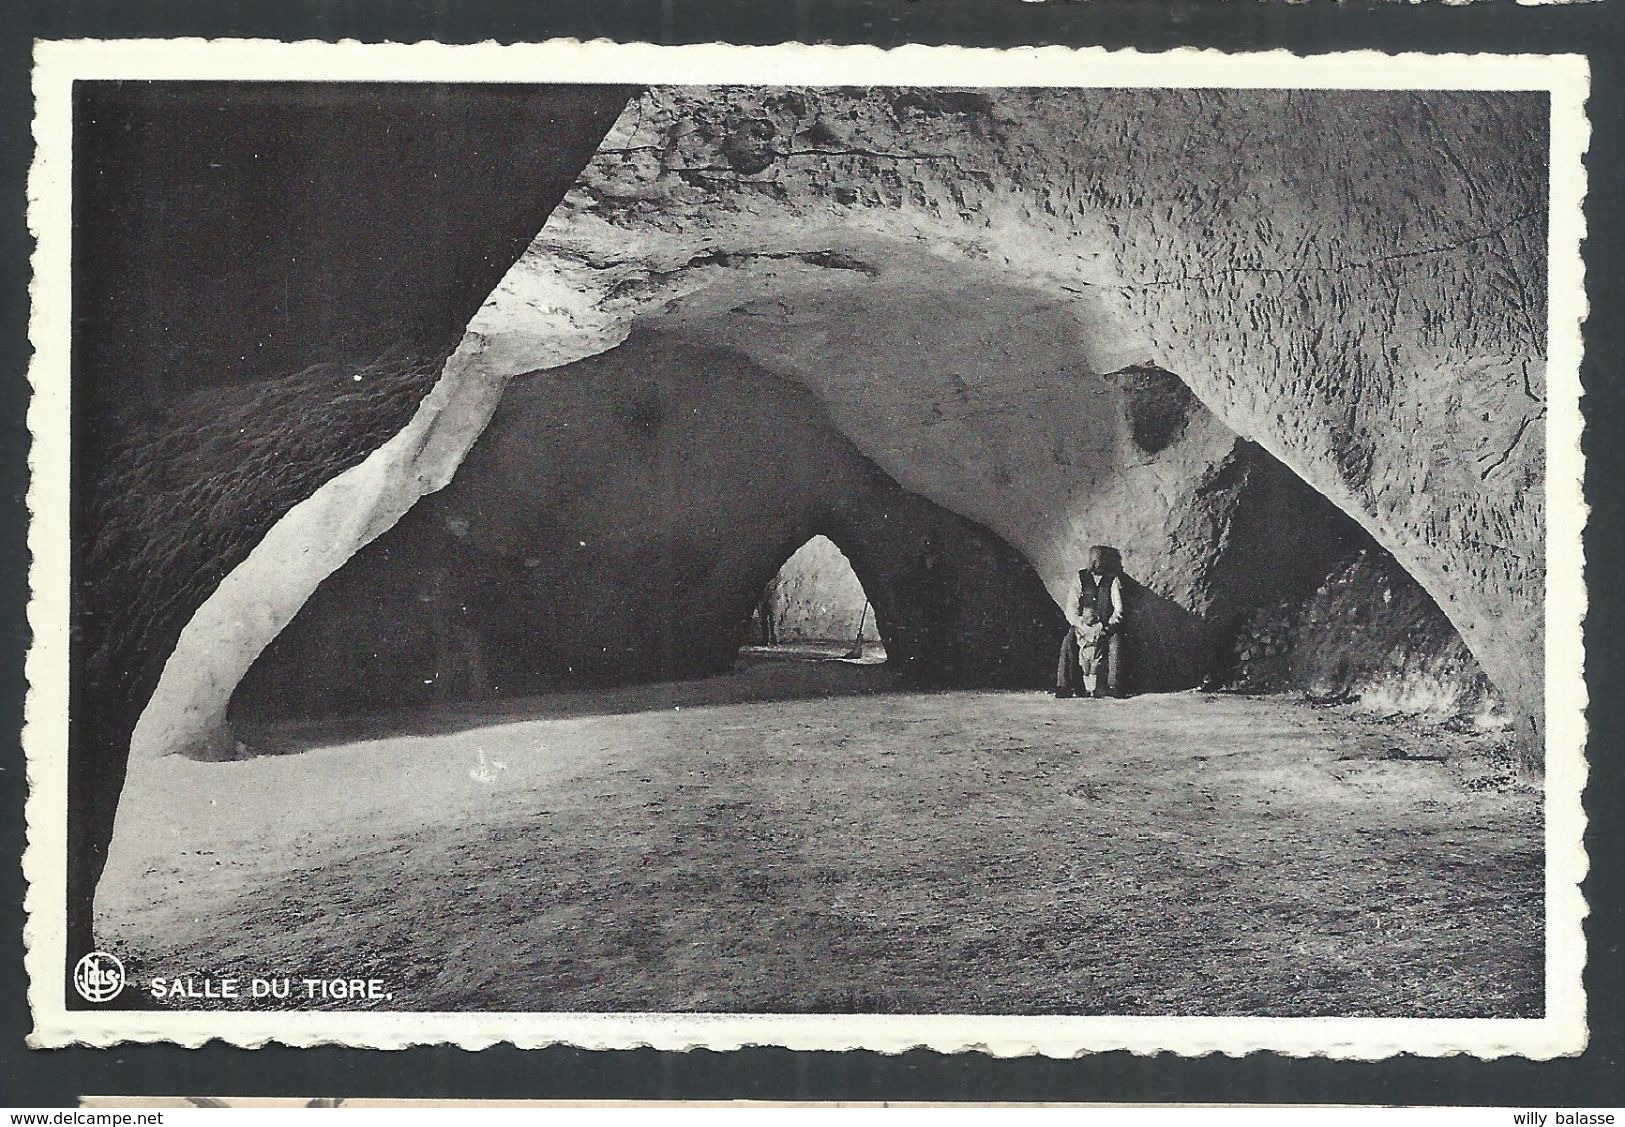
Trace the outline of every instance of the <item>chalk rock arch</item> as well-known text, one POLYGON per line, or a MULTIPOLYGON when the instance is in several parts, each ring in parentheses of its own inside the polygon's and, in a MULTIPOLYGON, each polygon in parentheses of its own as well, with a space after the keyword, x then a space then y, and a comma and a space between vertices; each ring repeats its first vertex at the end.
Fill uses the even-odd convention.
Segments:
MULTIPOLYGON (((1544 322, 1545 109, 1540 99, 1461 93, 816 90, 799 91, 653 89, 634 99, 550 223, 481 309, 482 334, 518 371, 568 337, 582 356, 615 346, 635 325, 701 347, 726 348, 811 391, 842 433, 905 489, 985 526, 1027 558, 1058 602, 1085 543, 1120 542, 1147 591, 1198 622, 1167 627, 1207 634, 1289 552, 1261 553, 1274 534, 1315 531, 1280 464, 1367 529, 1429 589, 1515 707, 1539 711, 1540 559, 1544 322), (1184 410, 1172 378, 1195 395, 1199 411, 1184 410), (1242 136, 1252 163, 1234 160, 1242 136)), ((1162 673, 1165 684, 1190 683, 1194 659, 1162 673)), ((224 708, 217 685, 206 716, 224 708)))
MULTIPOLYGON (((864 449, 906 486, 977 519, 1032 557, 1054 593, 1079 538, 1041 531, 1016 490, 1000 489, 997 451, 989 450, 984 490, 969 473, 947 488, 912 451, 887 450, 926 431, 919 411, 950 404, 955 389, 830 370, 874 341, 875 320, 850 334, 798 332, 787 293, 827 288, 836 274, 872 288, 911 268, 943 289, 977 270, 1045 295, 1082 327, 1068 338, 1075 364, 1098 373, 1152 369, 1175 373, 1228 428, 1255 442, 1362 525, 1422 582, 1517 709, 1540 712, 1542 605, 1547 134, 1543 96, 1450 92, 654 89, 633 101, 545 232, 495 293, 494 314, 514 311, 512 333, 546 334, 541 320, 520 311, 532 286, 570 295, 576 320, 678 322, 778 357, 773 367, 806 381, 864 449)), ((948 331, 974 309, 940 303, 948 331)))

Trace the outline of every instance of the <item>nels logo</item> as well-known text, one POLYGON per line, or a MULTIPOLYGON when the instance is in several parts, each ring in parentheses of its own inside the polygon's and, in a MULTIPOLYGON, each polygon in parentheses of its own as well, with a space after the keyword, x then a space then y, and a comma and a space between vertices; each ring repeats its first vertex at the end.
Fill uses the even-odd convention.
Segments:
POLYGON ((121 961, 114 955, 98 951, 92 951, 81 958, 74 968, 73 983, 77 992, 88 1002, 99 1003, 112 1000, 122 991, 125 981, 125 973, 121 961))

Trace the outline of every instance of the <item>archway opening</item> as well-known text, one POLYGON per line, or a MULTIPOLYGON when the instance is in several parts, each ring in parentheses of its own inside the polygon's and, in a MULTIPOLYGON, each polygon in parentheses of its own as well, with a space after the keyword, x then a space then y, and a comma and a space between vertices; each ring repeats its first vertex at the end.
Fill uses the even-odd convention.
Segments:
POLYGON ((233 756, 253 756, 366 732, 480 722, 532 706, 544 713, 688 707, 709 702, 863 694, 893 687, 1044 687, 1062 621, 1041 578, 1023 554, 991 530, 903 486, 846 438, 812 394, 735 352, 664 333, 639 331, 618 347, 560 370, 517 377, 455 477, 327 579, 235 685, 229 705, 233 756), (808 541, 816 541, 792 568, 799 607, 787 607, 786 635, 856 657, 819 668, 740 666, 740 648, 765 586, 808 541))
POLYGON ((752 611, 741 653, 744 659, 790 657, 815 660, 838 660, 868 664, 882 664, 887 658, 877 610, 845 553, 827 536, 817 533, 795 551, 763 589, 752 611))
MULTIPOLYGON (((1233 433, 1202 407, 1178 375, 1141 366, 1100 373, 1061 354, 1022 357, 1027 369, 1012 383, 1012 361, 980 363, 980 334, 910 346, 875 311, 920 308, 947 324, 941 302, 911 276, 862 299, 786 294, 748 338, 740 306, 634 331, 622 345, 564 368, 516 378, 454 479, 331 576, 234 689, 235 752, 264 746, 253 730, 420 709, 490 707, 543 693, 692 681, 795 655, 883 666, 902 686, 927 688, 1052 686, 1071 586, 1090 542, 1118 546, 1133 581, 1127 686, 1138 693, 1211 685, 1236 630, 1260 608, 1316 590, 1341 562, 1354 522, 1265 451, 1233 433), (863 357, 828 356, 812 347, 833 321, 866 326, 863 357)), ((977 293, 1026 310, 1027 333, 1060 337, 1072 315, 1053 301, 990 285, 977 293)), ((762 694, 812 692, 782 667, 762 694)), ((880 680, 839 678, 831 692, 870 691, 880 680)), ((1341 697, 1358 693, 1362 670, 1338 675, 1341 697)), ((1292 671, 1298 681, 1318 683, 1320 670, 1292 671)))

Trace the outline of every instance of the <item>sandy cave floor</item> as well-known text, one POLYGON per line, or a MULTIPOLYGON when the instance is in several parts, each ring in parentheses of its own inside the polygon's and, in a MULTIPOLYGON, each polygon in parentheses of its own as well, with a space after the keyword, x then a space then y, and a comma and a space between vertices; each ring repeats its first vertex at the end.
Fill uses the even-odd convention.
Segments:
POLYGON ((394 994, 385 1009, 608 1010, 1414 1016, 1539 1016, 1543 980, 1542 825, 1538 783, 1516 777, 1487 736, 1387 722, 1288 699, 1186 693, 1113 701, 1059 701, 1039 692, 882 693, 884 669, 855 663, 768 660, 753 654, 736 673, 696 682, 548 696, 491 710, 445 710, 378 728, 332 726, 347 742, 225 764, 169 759, 133 765, 100 903, 100 931, 142 987, 154 976, 383 977, 394 994))

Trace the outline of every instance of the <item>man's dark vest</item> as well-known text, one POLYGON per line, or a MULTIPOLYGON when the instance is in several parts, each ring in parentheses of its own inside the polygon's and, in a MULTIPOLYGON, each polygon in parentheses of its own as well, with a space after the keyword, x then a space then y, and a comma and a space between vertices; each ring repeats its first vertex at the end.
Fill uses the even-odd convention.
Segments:
POLYGON ((1103 545, 1094 545, 1089 550, 1088 568, 1080 572, 1080 598, 1079 607, 1080 613, 1092 587, 1094 604, 1100 622, 1105 623, 1110 621, 1113 611, 1111 595, 1112 582, 1121 575, 1121 558, 1117 549, 1103 545))
POLYGON ((1108 623, 1115 612, 1111 595, 1112 585, 1117 577, 1109 575, 1099 578, 1096 582, 1095 590, 1096 596, 1096 610, 1101 623, 1108 623))
POLYGON ((1080 614, 1085 608, 1093 606, 1101 623, 1109 622, 1114 611, 1111 595, 1111 584, 1117 577, 1113 575, 1096 577, 1091 571, 1086 569, 1079 572, 1080 587, 1077 602, 1077 609, 1080 614))

